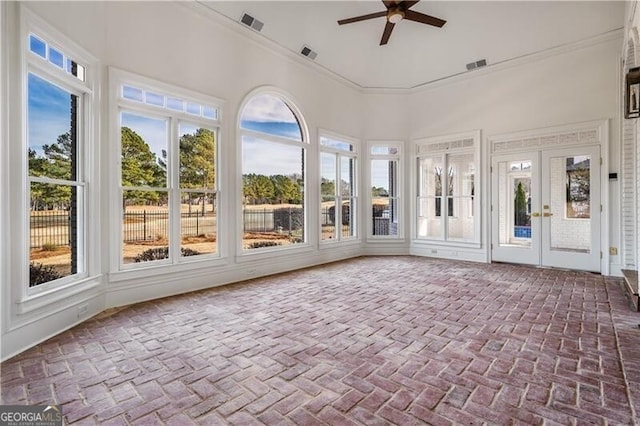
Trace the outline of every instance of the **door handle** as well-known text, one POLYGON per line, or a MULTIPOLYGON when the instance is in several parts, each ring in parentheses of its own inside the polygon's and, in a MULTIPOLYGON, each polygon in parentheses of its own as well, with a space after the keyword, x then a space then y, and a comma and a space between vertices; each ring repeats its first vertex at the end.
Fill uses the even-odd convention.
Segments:
POLYGON ((533 217, 540 217, 540 213, 538 212, 534 212, 530 215, 533 217))
POLYGON ((543 217, 548 217, 553 216, 553 213, 545 212, 543 213, 543 217))

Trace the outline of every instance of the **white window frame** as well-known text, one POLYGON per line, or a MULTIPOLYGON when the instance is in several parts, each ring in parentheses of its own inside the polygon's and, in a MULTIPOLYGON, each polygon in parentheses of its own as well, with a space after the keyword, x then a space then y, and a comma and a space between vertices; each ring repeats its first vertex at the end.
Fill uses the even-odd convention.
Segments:
MULTIPOLYGON (((322 153, 327 153, 335 155, 336 165, 336 182, 334 194, 335 205, 334 212, 334 221, 336 225, 336 237, 328 240, 322 240, 322 215, 319 210, 319 241, 321 245, 334 244, 360 241, 360 204, 359 200, 360 182, 360 141, 354 138, 345 136, 325 130, 320 129, 318 135, 318 144, 320 152, 318 165, 321 170, 321 162, 322 153), (353 183, 353 193, 350 198, 354 200, 350 208, 355 209, 355 214, 350 215, 354 218, 353 228, 355 235, 346 237, 343 237, 340 229, 342 222, 342 208, 336 207, 342 205, 343 199, 340 189, 341 169, 341 158, 348 158, 354 160, 353 183), (322 145, 321 140, 325 138, 352 145, 353 151, 348 151, 322 145)), ((322 195, 319 196, 319 207, 321 206, 322 200, 322 195)), ((321 182, 322 176, 319 177, 321 182)))
POLYGON ((100 259, 95 249, 100 231, 98 221, 90 221, 86 218, 100 215, 98 191, 99 171, 97 151, 99 98, 97 89, 101 79, 99 61, 91 54, 40 18, 23 5, 19 6, 20 19, 18 34, 18 66, 14 68, 19 78, 19 106, 10 121, 20 124, 10 130, 12 136, 21 139, 20 152, 9 155, 19 166, 21 179, 18 205, 20 210, 15 214, 20 219, 14 222, 19 229, 20 241, 13 246, 21 248, 16 256, 20 261, 20 267, 12 269, 15 284, 12 290, 16 297, 18 313, 26 313, 91 288, 99 284, 96 278, 100 273, 100 259), (63 184, 81 187, 83 194, 78 201, 78 256, 79 272, 68 276, 29 288, 30 240, 30 182, 63 184), (28 74, 33 74, 73 94, 78 96, 77 155, 78 167, 76 181, 29 176, 28 157, 28 74), (83 81, 71 75, 30 51, 29 43, 31 33, 85 67, 85 77, 83 81))
POLYGON ((366 199, 366 205, 367 239, 373 241, 395 241, 404 239, 405 220, 404 211, 404 196, 403 198, 405 182, 404 181, 404 143, 399 141, 368 141, 366 150, 367 175, 365 181, 367 182, 366 199), (373 212, 372 210, 373 202, 371 190, 373 186, 371 175, 372 168, 371 165, 373 160, 379 160, 396 161, 397 165, 397 193, 394 198, 390 196, 389 199, 395 199, 398 211, 396 215, 397 219, 397 235, 373 235, 373 212), (396 148, 396 154, 372 154, 373 148, 386 148, 396 148))
POLYGON ((412 221, 413 233, 412 238, 417 242, 429 242, 444 245, 479 248, 481 244, 481 228, 482 224, 481 209, 481 195, 482 185, 480 147, 480 130, 436 137, 423 138, 414 140, 415 150, 412 161, 414 169, 413 178, 415 189, 412 204, 413 217, 412 221), (443 172, 448 170, 449 164, 448 157, 456 154, 473 154, 475 175, 474 180, 473 211, 473 224, 474 236, 472 240, 448 239, 448 221, 453 218, 458 218, 458 216, 448 216, 448 197, 448 182, 443 181, 442 210, 441 209, 442 236, 438 238, 418 235, 418 229, 420 188, 421 184, 419 180, 419 162, 421 158, 428 157, 441 156, 443 163, 443 172), (471 146, 463 146, 462 142, 472 140, 471 146))
POLYGON ((314 191, 309 189, 312 181, 309 177, 310 167, 309 162, 316 159, 312 158, 312 152, 310 143, 309 132, 304 114, 300 108, 299 103, 285 91, 274 86, 262 86, 251 91, 245 96, 239 108, 236 123, 237 144, 236 171, 237 192, 236 215, 237 219, 236 234, 237 247, 236 251, 237 259, 241 262, 263 257, 269 257, 289 251, 309 251, 315 236, 310 235, 310 219, 314 214, 309 212, 310 196, 314 191), (303 201, 304 217, 303 234, 305 238, 303 242, 286 246, 276 246, 246 250, 242 247, 244 242, 243 205, 243 169, 242 158, 243 136, 256 137, 267 141, 300 148, 304 150, 304 166, 303 173, 305 180, 303 188, 303 201), (241 124, 245 107, 254 98, 261 95, 269 95, 279 98, 291 111, 297 120, 301 133, 302 140, 298 141, 284 137, 241 128, 241 124))
POLYGON ((224 240, 226 236, 221 234, 224 228, 219 225, 224 219, 223 211, 225 203, 221 189, 220 177, 225 173, 221 170, 221 132, 224 101, 219 99, 115 68, 110 67, 110 124, 112 151, 110 162, 117 171, 111 175, 111 205, 120 207, 114 208, 110 223, 112 229, 119 231, 112 233, 114 240, 111 255, 112 272, 116 277, 116 281, 127 278, 128 274, 122 275, 117 273, 143 270, 147 273, 151 269, 161 274, 168 268, 174 268, 184 264, 188 265, 221 262, 226 256, 224 240), (125 264, 122 257, 124 243, 122 236, 122 191, 139 188, 122 186, 121 171, 121 112, 136 114, 155 119, 162 119, 168 121, 167 136, 167 156, 168 162, 166 187, 156 188, 144 187, 144 190, 155 190, 167 192, 169 200, 168 208, 169 220, 169 258, 155 261, 125 264), (214 190, 187 190, 180 188, 179 157, 179 123, 195 124, 215 132, 215 168, 216 174, 214 190), (181 215, 174 212, 180 212, 180 195, 184 192, 215 193, 217 217, 216 224, 216 252, 186 257, 181 256, 181 215), (125 84, 164 95, 213 107, 218 111, 215 119, 199 117, 191 114, 127 99, 122 96, 122 88, 125 84))

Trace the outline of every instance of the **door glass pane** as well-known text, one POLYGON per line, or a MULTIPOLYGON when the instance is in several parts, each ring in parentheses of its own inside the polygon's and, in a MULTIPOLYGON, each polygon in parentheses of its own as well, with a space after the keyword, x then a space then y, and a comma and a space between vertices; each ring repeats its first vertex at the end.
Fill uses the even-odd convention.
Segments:
POLYGON ((590 175, 590 156, 575 156, 567 157, 552 157, 550 163, 550 209, 543 209, 543 220, 550 220, 550 242, 551 250, 589 253, 591 246, 590 175))
POLYGON ((499 229, 499 241, 501 245, 514 245, 530 247, 532 242, 531 227, 531 160, 522 160, 524 161, 502 162, 498 163, 498 187, 499 195, 498 199, 499 229))

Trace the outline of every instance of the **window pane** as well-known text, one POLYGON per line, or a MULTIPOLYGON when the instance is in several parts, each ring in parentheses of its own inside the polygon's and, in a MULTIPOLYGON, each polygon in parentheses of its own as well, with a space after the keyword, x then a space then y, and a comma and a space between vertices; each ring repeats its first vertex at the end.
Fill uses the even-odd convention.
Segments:
POLYGON ((398 181, 398 177, 397 172, 398 164, 396 160, 379 160, 375 159, 371 161, 372 199, 373 235, 398 235, 398 208, 399 204, 397 199, 398 181))
POLYGON ((215 189, 216 174, 215 165, 215 154, 216 148, 214 131, 186 123, 181 123, 179 127, 180 167, 180 188, 207 189, 211 190, 215 189))
POLYGON ((372 147, 371 148, 371 154, 374 155, 397 155, 398 153, 398 149, 394 147, 378 146, 374 146, 372 147))
POLYGON ((298 141, 302 141, 302 134, 301 129, 296 117, 288 106, 279 98, 272 95, 264 94, 252 98, 243 109, 240 127, 245 129, 292 139, 298 141))
POLYGON ((557 251, 583 253, 591 253, 591 237, 592 233, 590 215, 591 204, 590 189, 590 156, 557 156, 551 157, 548 163, 550 184, 549 189, 549 202, 548 209, 543 208, 543 213, 550 214, 545 221, 549 221, 550 231, 550 247, 552 251, 557 251))
POLYGON ((566 216, 572 219, 590 219, 590 156, 566 157, 566 216))
POLYGON ((185 102, 182 100, 174 98, 169 97, 167 100, 167 108, 174 110, 183 112, 185 107, 185 102))
POLYGON ((140 102, 143 102, 143 90, 141 89, 129 86, 123 86, 122 89, 122 94, 123 98, 132 100, 140 102))
POLYGON ((167 134, 168 124, 166 120, 151 118, 131 113, 123 112, 121 116, 121 146, 122 156, 121 161, 122 185, 133 187, 167 187, 167 154, 168 138, 167 134))
POLYGON ((187 105, 187 113, 199 116, 201 115, 201 106, 198 104, 188 102, 187 105))
POLYGON ((352 238, 356 236, 356 205, 356 198, 349 198, 343 199, 342 206, 341 214, 342 218, 342 235, 341 233, 342 239, 347 239, 352 238))
POLYGON ((64 68, 64 57, 62 53, 57 50, 53 48, 49 47, 49 61, 53 64, 60 68, 64 68))
POLYGON ((211 119, 217 119, 217 109, 211 107, 203 106, 203 117, 211 119))
POLYGON ((331 196, 323 196, 321 203, 321 240, 332 240, 336 238, 336 216, 335 205, 336 207, 335 197, 331 196))
POLYGON ((439 239, 444 237, 442 216, 444 210, 442 194, 444 182, 443 178, 444 160, 443 156, 431 156, 418 159, 418 173, 419 185, 418 192, 420 196, 418 200, 417 231, 418 236, 423 237, 439 239))
POLYGON ((46 58, 46 43, 35 36, 34 35, 30 35, 30 40, 29 38, 30 46, 30 51, 43 58, 46 58))
POLYGON ((242 163, 244 206, 243 212, 244 234, 244 249, 251 249, 300 243, 304 241, 304 222, 303 199, 304 177, 303 167, 305 154, 302 148, 247 136, 242 136, 242 163))
POLYGON ((217 218, 215 194, 209 193, 199 193, 183 192, 181 195, 181 257, 193 256, 201 254, 212 254, 217 252, 217 218))
POLYGON ((43 176, 51 178, 67 180, 76 180, 77 170, 77 111, 78 97, 33 74, 28 74, 28 143, 29 175, 34 176, 43 176))
POLYGON ((320 153, 321 159, 321 195, 334 197, 336 194, 336 154, 322 152, 320 153))
POLYGON ((347 142, 332 139, 325 137, 320 137, 320 143, 321 145, 339 150, 351 152, 354 151, 353 145, 347 142))
POLYGON ((122 255, 124 264, 160 260, 168 258, 169 232, 168 191, 126 190, 123 194, 123 250, 122 255))
POLYGON ((146 103, 152 105, 162 107, 164 107, 164 98, 166 98, 162 95, 151 92, 145 92, 145 95, 146 103))
POLYGON ((341 172, 340 193, 342 197, 348 197, 353 196, 355 193, 354 187, 355 183, 354 175, 355 177, 355 159, 347 157, 341 157, 341 172))
POLYGON ((81 206, 83 205, 81 188, 69 185, 48 184, 32 182, 30 188, 30 287, 38 285, 84 271, 83 261, 80 252, 79 228, 82 215, 81 206))
POLYGON ((431 197, 418 197, 418 203, 417 232, 418 237, 423 237, 437 239, 443 238, 443 225, 441 211, 441 198, 431 197))

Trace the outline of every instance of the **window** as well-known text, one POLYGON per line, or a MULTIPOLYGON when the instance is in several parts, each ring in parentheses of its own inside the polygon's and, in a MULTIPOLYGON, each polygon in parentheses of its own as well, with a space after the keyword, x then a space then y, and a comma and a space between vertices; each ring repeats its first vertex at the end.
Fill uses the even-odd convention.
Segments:
POLYGON ((320 186, 321 198, 320 202, 321 234, 321 241, 341 241, 357 238, 357 181, 356 158, 357 152, 355 143, 347 141, 343 138, 320 135, 320 167, 321 181, 320 186))
POLYGON ((377 144, 371 146, 370 155, 371 210, 372 214, 371 236, 377 236, 397 237, 401 236, 400 221, 401 214, 400 185, 400 145, 383 145, 377 144))
POLYGON ((86 153, 91 142, 89 112, 93 97, 87 74, 86 62, 71 58, 65 48, 56 47, 42 36, 31 32, 27 35, 26 64, 26 148, 28 185, 29 273, 29 288, 49 288, 48 283, 66 283, 87 275, 86 227, 87 207, 86 153))
POLYGON ((243 234, 242 243, 243 250, 286 247, 306 242, 306 217, 304 209, 306 144, 299 117, 291 103, 287 101, 280 95, 264 92, 250 98, 242 110, 240 121, 240 135, 242 147, 242 230, 243 234))
POLYGON ((475 136, 464 136, 462 139, 444 142, 439 140, 429 140, 418 144, 417 169, 417 238, 462 242, 476 242, 478 238, 478 230, 479 222, 476 217, 478 198, 476 192, 476 167, 477 145, 475 136))
POLYGON ((218 245, 217 208, 218 189, 217 184, 218 108, 211 106, 217 101, 180 93, 186 91, 152 82, 131 84, 136 77, 115 71, 116 78, 127 82, 118 84, 120 151, 120 190, 122 243, 120 256, 122 264, 132 268, 134 264, 153 262, 168 264, 219 254, 218 245))

